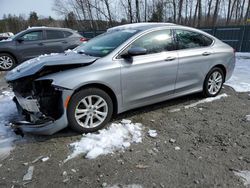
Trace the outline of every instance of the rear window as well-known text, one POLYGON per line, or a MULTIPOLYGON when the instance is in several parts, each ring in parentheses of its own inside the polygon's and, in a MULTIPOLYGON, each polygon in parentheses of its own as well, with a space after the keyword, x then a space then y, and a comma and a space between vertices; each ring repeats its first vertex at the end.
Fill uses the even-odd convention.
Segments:
POLYGON ((56 30, 46 30, 47 38, 48 40, 53 39, 57 39, 64 38, 64 33, 62 31, 56 30))
POLYGON ((179 49, 183 49, 196 48, 210 46, 212 44, 213 40, 202 34, 190 31, 184 30, 176 30, 176 37, 179 49))

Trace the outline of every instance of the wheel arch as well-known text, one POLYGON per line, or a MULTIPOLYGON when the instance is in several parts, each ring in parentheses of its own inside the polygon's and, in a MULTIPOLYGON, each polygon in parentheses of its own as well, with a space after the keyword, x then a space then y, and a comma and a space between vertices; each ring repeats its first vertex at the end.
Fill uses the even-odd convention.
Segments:
POLYGON ((15 60, 16 62, 15 61, 16 65, 18 62, 18 58, 17 60, 16 54, 15 56, 12 52, 6 51, 0 51, 0 54, 4 53, 7 54, 11 55, 15 60))
POLYGON ((224 78, 223 82, 225 82, 226 74, 226 69, 224 65, 220 64, 214 66, 209 70, 213 70, 211 69, 218 67, 216 68, 220 68, 223 72, 224 76, 224 78))
POLYGON ((96 83, 91 83, 84 85, 76 89, 75 90, 72 95, 73 95, 79 91, 84 89, 91 88, 97 88, 102 90, 106 92, 111 98, 113 105, 113 114, 117 114, 118 110, 118 102, 117 97, 112 89, 104 84, 96 83))

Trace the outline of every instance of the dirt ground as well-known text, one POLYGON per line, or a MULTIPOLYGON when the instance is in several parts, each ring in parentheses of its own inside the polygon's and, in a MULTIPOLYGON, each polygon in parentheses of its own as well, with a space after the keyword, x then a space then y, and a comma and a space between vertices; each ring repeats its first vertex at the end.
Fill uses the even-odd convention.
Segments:
MULTIPOLYGON (((145 128, 143 142, 138 144, 132 144, 130 148, 124 152, 117 152, 111 155, 102 156, 92 160, 85 159, 82 155, 63 164, 62 161, 66 159, 70 152, 69 144, 81 138, 81 136, 68 129, 62 131, 52 136, 39 136, 25 135, 24 138, 19 137, 15 144, 16 146, 9 157, 0 163, 0 187, 82 187, 91 188, 117 185, 119 187, 126 185, 136 184, 146 188, 159 187, 200 187, 204 188, 209 187, 231 187, 233 188, 244 187, 243 183, 240 178, 234 175, 233 170, 250 170, 250 122, 245 120, 245 116, 250 114, 250 97, 248 93, 237 93, 229 87, 225 86, 221 93, 225 93, 230 96, 210 103, 199 104, 196 108, 183 109, 184 105, 193 103, 201 99, 200 95, 191 95, 138 109, 124 113, 116 117, 113 121, 118 121, 124 118, 143 124, 145 128), (34 165, 34 172, 32 181, 28 182, 23 182, 23 177, 30 165, 34 165), (148 129, 156 129, 159 135, 155 138, 148 137, 146 133, 148 129), (39 161, 33 164, 30 163, 39 156, 50 156, 49 160, 45 162, 39 161), (181 108, 179 112, 169 112, 170 109, 181 108), (176 139, 176 143, 169 143, 170 138, 176 139), (179 146, 181 150, 174 150, 175 146, 179 146)), ((6 85, 3 79, 3 74, 0 74, 0 89, 4 89, 6 85)))

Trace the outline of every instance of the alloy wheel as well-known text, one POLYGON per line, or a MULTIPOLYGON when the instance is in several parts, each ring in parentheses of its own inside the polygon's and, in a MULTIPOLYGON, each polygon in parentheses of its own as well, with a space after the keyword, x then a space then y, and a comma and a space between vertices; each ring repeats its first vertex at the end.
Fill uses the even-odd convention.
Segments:
POLYGON ((213 95, 217 94, 220 90, 223 82, 223 78, 222 74, 218 71, 214 71, 210 76, 208 80, 208 92, 212 95, 213 95))
POLYGON ((5 70, 6 70, 10 69, 13 65, 14 63, 12 58, 8 56, 4 55, 3 55, 1 56, 0 57, 0 69, 5 70))
POLYGON ((108 105, 106 101, 101 97, 96 95, 91 95, 84 97, 77 105, 75 111, 75 118, 78 124, 83 127, 86 128, 94 128, 98 126, 104 122, 108 114, 108 105))

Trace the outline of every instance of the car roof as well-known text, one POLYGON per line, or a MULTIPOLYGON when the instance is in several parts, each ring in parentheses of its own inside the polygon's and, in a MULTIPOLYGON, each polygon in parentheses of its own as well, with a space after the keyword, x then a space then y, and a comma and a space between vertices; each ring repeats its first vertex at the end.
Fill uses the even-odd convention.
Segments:
POLYGON ((113 31, 115 31, 127 29, 133 29, 142 31, 145 30, 157 27, 170 26, 176 25, 177 24, 169 23, 164 23, 150 22, 152 23, 147 22, 143 22, 141 23, 137 23, 127 24, 119 26, 113 27, 107 30, 108 32, 113 31))
POLYGON ((59 30, 68 31, 72 31, 70 32, 75 31, 69 28, 52 27, 40 26, 31 26, 33 27, 28 27, 27 30, 35 30, 39 29, 52 30, 59 30))

